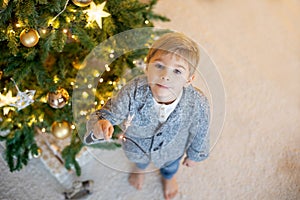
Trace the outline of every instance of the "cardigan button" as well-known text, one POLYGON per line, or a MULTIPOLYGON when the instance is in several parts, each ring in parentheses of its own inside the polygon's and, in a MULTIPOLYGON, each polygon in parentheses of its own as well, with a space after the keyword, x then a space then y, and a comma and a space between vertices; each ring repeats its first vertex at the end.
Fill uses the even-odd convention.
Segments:
POLYGON ((161 136, 162 134, 162 132, 160 132, 155 135, 157 136, 161 136))

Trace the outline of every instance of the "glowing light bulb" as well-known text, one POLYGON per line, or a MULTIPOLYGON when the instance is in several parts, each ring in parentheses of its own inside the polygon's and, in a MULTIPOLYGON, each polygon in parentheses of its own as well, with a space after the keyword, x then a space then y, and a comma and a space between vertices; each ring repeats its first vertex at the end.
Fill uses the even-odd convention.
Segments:
POLYGON ((89 96, 87 92, 83 92, 82 94, 83 98, 87 98, 89 96))

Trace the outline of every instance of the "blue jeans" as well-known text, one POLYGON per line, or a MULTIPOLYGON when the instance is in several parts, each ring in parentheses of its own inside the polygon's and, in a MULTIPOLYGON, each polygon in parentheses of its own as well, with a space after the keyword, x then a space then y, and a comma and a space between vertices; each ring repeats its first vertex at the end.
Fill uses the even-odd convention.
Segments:
MULTIPOLYGON (((180 157, 174 161, 172 161, 168 163, 164 166, 161 169, 160 167, 160 172, 163 178, 168 179, 170 179, 175 175, 179 168, 179 163, 182 157, 180 157)), ((149 163, 144 164, 140 163, 136 163, 136 167, 138 167, 138 168, 143 170, 146 169, 149 164, 149 163)))

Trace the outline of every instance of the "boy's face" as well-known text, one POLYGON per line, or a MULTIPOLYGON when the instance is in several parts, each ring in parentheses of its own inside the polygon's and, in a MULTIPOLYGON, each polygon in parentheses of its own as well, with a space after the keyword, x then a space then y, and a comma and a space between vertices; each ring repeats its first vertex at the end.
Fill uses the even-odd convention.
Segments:
POLYGON ((153 95, 157 102, 162 103, 170 103, 174 101, 178 96, 184 87, 188 85, 192 80, 195 77, 193 76, 190 77, 190 72, 187 61, 177 55, 168 53, 162 54, 161 52, 157 52, 149 61, 149 63, 147 66, 146 73, 151 90, 153 95))

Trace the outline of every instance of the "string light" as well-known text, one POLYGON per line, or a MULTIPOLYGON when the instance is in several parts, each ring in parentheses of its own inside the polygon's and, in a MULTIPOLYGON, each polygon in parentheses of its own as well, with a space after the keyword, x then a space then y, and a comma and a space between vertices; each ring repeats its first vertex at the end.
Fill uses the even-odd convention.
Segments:
POLYGON ((55 17, 51 19, 51 22, 55 21, 56 18, 65 11, 66 8, 69 1, 70 0, 67 0, 64 7, 62 11, 58 13, 55 17))
POLYGON ((83 98, 88 98, 89 94, 88 93, 84 91, 82 94, 83 98))
POLYGON ((54 83, 58 83, 59 79, 60 80, 56 74, 53 79, 54 83))
POLYGON ((41 28, 41 32, 44 34, 48 33, 47 32, 47 30, 43 28, 42 30, 41 28))
POLYGON ((87 111, 85 111, 81 110, 80 113, 80 115, 85 116, 83 115, 87 115, 87 111))
POLYGON ((100 75, 99 71, 95 70, 93 74, 95 78, 96 77, 99 77, 100 75))
POLYGON ((72 39, 77 40, 78 37, 74 35, 72 35, 71 38, 74 38, 72 39))

